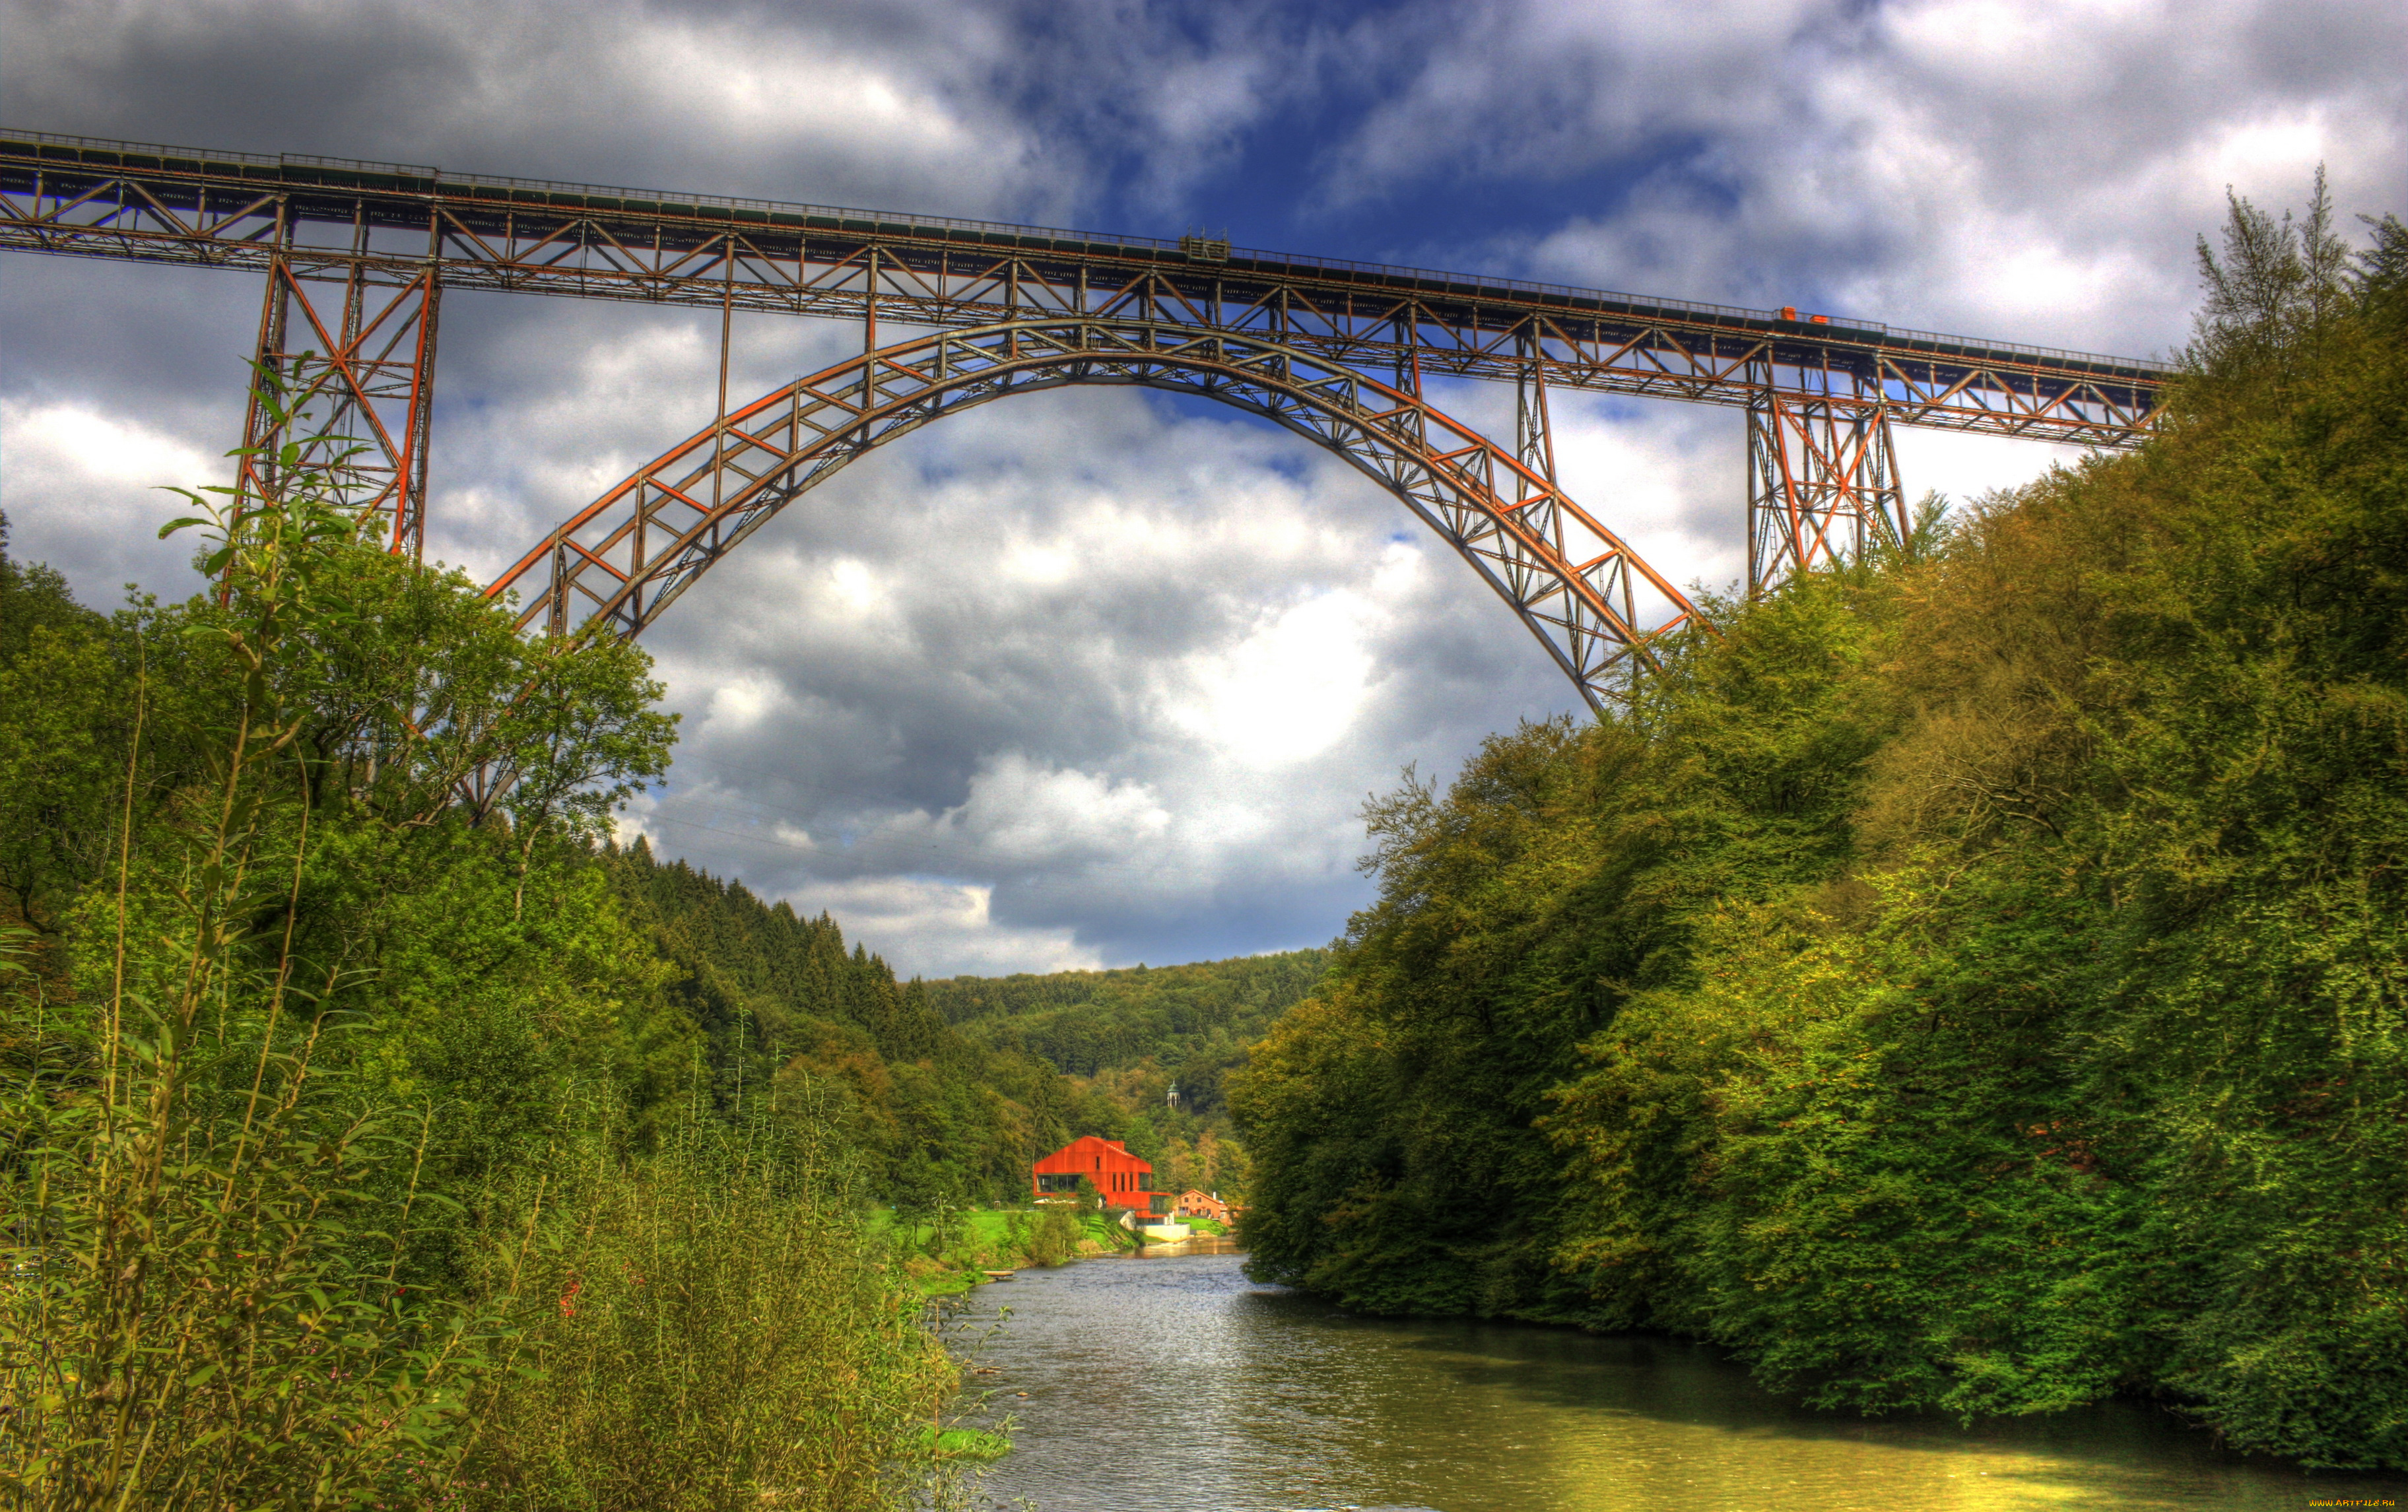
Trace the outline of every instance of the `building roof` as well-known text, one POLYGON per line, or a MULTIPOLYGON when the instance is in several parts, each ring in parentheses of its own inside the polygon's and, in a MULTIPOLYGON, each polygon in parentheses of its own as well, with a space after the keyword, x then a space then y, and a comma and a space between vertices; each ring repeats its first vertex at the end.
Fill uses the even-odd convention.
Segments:
POLYGON ((1109 1140, 1094 1135, 1084 1135, 1055 1150, 1039 1158, 1036 1163, 1040 1166, 1052 1162, 1082 1156, 1108 1154, 1114 1157, 1117 1162, 1132 1163, 1136 1168, 1150 1173, 1154 1169, 1150 1163, 1129 1151, 1123 1141, 1109 1140))

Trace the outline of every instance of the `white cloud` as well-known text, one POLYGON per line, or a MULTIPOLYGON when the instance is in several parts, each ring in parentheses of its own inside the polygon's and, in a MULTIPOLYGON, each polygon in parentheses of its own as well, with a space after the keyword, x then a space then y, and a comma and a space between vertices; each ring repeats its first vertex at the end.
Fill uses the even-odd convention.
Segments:
MULTIPOLYGON (((980 889, 990 928, 1067 939, 1107 961, 1228 952, 1237 928, 1257 948, 1320 942, 1362 898, 1354 806, 1409 759, 1441 769, 1512 711, 1566 706, 1573 693, 1476 577, 1383 493, 1337 461, 1266 426, 1192 414, 1125 391, 1055 393, 968 413, 869 457, 790 508, 664 619, 653 648, 688 721, 677 773, 644 812, 647 828, 690 855, 706 847, 764 892, 814 906, 827 886, 904 874, 932 887, 980 889), (876 563, 877 593, 850 592, 833 563, 876 563)), ((910 971, 970 969, 958 930, 924 922, 871 942, 910 971)))
POLYGON ((1902 427, 1894 432, 1893 444, 1898 469, 1906 485, 1910 506, 1928 492, 1938 492, 1954 506, 1963 506, 1992 492, 2015 488, 2038 478, 2054 465, 2074 466, 2086 453, 2083 449, 1994 436, 1902 427))
POLYGON ((959 856, 974 850, 990 864, 1008 867, 1081 863, 1125 855, 1157 842, 1170 824, 1170 817, 1149 784, 1052 766, 1013 750, 984 759, 969 780, 968 799, 934 817, 922 813, 898 816, 875 831, 867 844, 952 849, 959 856))
POLYGON ((2273 7, 2259 3, 2004 5, 1998 0, 1916 0, 1868 8, 1835 2, 1701 9, 1678 0, 1570 6, 1532 2, 1485 7, 1409 70, 1408 82, 1369 113, 1328 165, 1333 193, 1403 195, 1498 174, 1542 179, 1612 171, 1627 187, 1532 237, 1508 231, 1491 248, 1499 261, 1547 278, 1760 306, 1792 303, 1900 324, 2146 355, 2183 340, 2194 294, 2186 256, 2193 234, 2220 221, 2226 183, 2268 203, 2295 203, 2321 160, 2344 206, 2389 207, 2408 167, 2408 11, 2372 0, 2273 7))
POLYGON ((712 726, 732 732, 746 732, 761 724, 772 712, 785 709, 790 704, 785 689, 773 679, 754 672, 724 682, 710 692, 705 718, 712 726))
MULTIPOLYGON (((2186 335, 2191 236, 2220 220, 2223 188, 2293 204, 2321 158, 2344 209, 2395 207, 2408 167, 2408 15, 2376 0, 2202 0, 2202 4, 1797 0, 1719 7, 1672 0, 1412 0, 1352 18, 1310 7, 924 0, 795 7, 607 0, 564 27, 554 10, 516 5, 0 0, 0 80, 21 122, 105 136, 437 163, 455 168, 1166 230, 1261 207, 1266 223, 1322 227, 1339 255, 1405 246, 1424 260, 1664 294, 1810 308, 2046 344, 2148 353, 2186 335)), ((750 540, 647 635, 684 730, 672 780, 631 812, 628 831, 844 924, 910 971, 1037 969, 1319 943, 1364 899, 1355 806, 1410 760, 1443 774, 1487 732, 1575 706, 1571 688, 1467 566, 1352 469, 1290 435, 1195 404, 1095 391, 1020 399, 951 419, 857 463, 750 540)), ((187 548, 150 539, 174 506, 148 484, 213 480, 240 418, 239 366, 259 318, 255 280, 212 272, 15 257, 0 288, 0 491, 22 554, 56 561, 93 603, 128 578, 183 592, 187 548)), ((568 513, 711 418, 720 328, 710 313, 451 292, 445 298, 429 549, 487 578, 568 513)), ((1743 434, 1737 411, 1556 392, 1556 457, 1568 489, 1674 581, 1721 586, 1743 575, 1743 434)), ((2064 452, 2029 443, 1902 431, 1905 481, 1962 499, 2033 476, 2064 452)), ((739 317, 730 392, 748 396, 857 349, 848 325, 739 317)), ((1509 390, 1441 383, 1439 402, 1498 437, 1512 433, 1509 390)))
POLYGON ((908 975, 928 975, 925 963, 938 963, 948 976, 1095 969, 1106 963, 1095 949, 1079 945, 1068 927, 1016 927, 996 920, 991 912, 992 887, 905 875, 809 885, 787 894, 787 900, 806 915, 825 911, 839 920, 850 938, 865 940, 908 975))
POLYGON ((156 533, 168 521, 195 513, 191 503, 164 486, 196 488, 230 480, 230 465, 173 434, 70 402, 43 402, 0 396, 0 508, 9 515, 12 555, 64 564, 79 597, 95 606, 112 605, 123 584, 136 581, 167 597, 180 597, 202 585, 189 565, 197 539, 184 532, 161 542, 156 533))
MULTIPOLYGON (((1357 593, 1340 590, 1263 616, 1252 632, 1235 645, 1190 659, 1184 669, 1190 696, 1173 699, 1172 718, 1178 725, 1255 771, 1294 765, 1327 751, 1354 727, 1376 664, 1367 642, 1373 606, 1357 593)), ((1373 587, 1401 596, 1397 569, 1417 568, 1419 557, 1399 545, 1391 545, 1373 587)))
POLYGON ((443 165, 447 169, 842 203, 945 207, 974 215, 1061 207, 1077 187, 1079 169, 1047 154, 995 86, 994 61, 1006 51, 994 11, 971 3, 826 7, 808 18, 631 0, 594 0, 569 17, 552 7, 389 0, 316 7, 251 0, 165 5, 144 0, 66 6, 10 5, 6 82, 15 114, 60 131, 131 135, 122 90, 139 91, 146 138, 443 165), (212 78, 209 91, 183 87, 194 76, 212 78))

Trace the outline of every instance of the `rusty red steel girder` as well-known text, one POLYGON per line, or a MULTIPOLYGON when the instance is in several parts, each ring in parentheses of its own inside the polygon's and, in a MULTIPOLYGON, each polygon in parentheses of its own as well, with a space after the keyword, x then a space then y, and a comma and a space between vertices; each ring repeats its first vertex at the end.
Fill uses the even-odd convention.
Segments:
MULTIPOLYGON (((352 506, 385 518, 388 548, 418 559, 423 541, 425 482, 431 437, 435 347, 440 283, 433 268, 399 287, 372 285, 356 277, 345 282, 339 304, 325 311, 288 262, 271 264, 254 361, 280 379, 286 408, 317 416, 315 434, 292 437, 301 449, 290 465, 332 478, 352 506)), ((237 485, 243 494, 272 497, 288 460, 271 442, 280 438, 256 386, 248 404, 237 485)))
POLYGON ((1689 601, 1536 468, 1406 392, 1298 350, 1236 334, 1194 331, 1135 320, 1054 318, 933 334, 867 352, 770 392, 690 437, 581 510, 495 579, 491 593, 535 588, 519 612, 522 628, 603 624, 635 636, 708 569, 788 504, 870 449, 943 416, 1010 395, 1076 384, 1126 384, 1199 394, 1256 413, 1335 450, 1396 494, 1513 606, 1593 706, 1616 697, 1634 660, 1695 620, 1689 601))
MULTIPOLYGON (((1236 249, 1220 240, 1117 236, 943 218, 458 174, 423 166, 135 144, 0 130, 0 249, 252 270, 269 276, 259 355, 290 382, 344 410, 372 443, 348 464, 354 502, 393 511, 395 547, 414 551, 423 533, 437 296, 448 287, 857 320, 874 349, 878 324, 968 331, 1055 321, 1152 333, 1173 347, 1207 334, 1369 381, 1374 374, 1428 421, 1441 419, 1418 397, 1428 376, 1513 381, 1520 399, 1515 448, 1498 454, 1554 486, 1544 393, 1555 386, 1748 407, 1752 589, 1907 528, 1888 431, 1899 423, 2113 448, 2145 437, 2168 369, 2148 362, 1938 335, 1863 322, 1236 249), (329 316, 310 288, 344 291, 329 316)), ((1675 593, 1661 606, 1668 621, 1692 612, 1675 593)))

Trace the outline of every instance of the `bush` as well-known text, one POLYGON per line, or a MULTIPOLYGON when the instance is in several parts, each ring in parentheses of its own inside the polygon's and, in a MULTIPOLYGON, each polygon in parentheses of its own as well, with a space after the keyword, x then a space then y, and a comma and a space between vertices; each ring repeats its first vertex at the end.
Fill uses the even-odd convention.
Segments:
POLYGON ((159 1505, 320 1506, 403 1491, 436 1466, 457 1426, 458 1395, 485 1367, 465 1304, 406 1295, 397 1279, 407 1243, 436 1207, 417 1183, 428 1120, 403 1120, 357 1103, 325 1064, 350 979, 342 967, 299 957, 291 922, 310 854, 309 811, 291 779, 307 707, 287 692, 308 633, 344 617, 330 568, 351 543, 352 521, 324 506, 305 479, 286 502, 258 501, 238 520, 224 516, 211 567, 227 575, 226 605, 192 628, 192 651, 238 692, 181 734, 198 766, 137 848, 134 826, 150 682, 136 678, 112 888, 83 899, 84 939, 108 942, 78 962, 84 992, 20 967, 0 989, 0 1232, 7 1235, 7 1283, 0 1295, 0 1474, 16 1495, 63 1509, 159 1505))
POLYGON ((844 1509, 886 1505, 903 1494, 910 1459, 956 1378, 949 1356, 920 1319, 921 1294, 883 1260, 849 1206, 820 1188, 824 1167, 765 1127, 742 1134, 698 1123, 679 1131, 656 1155, 622 1161, 603 1139, 495 1214, 480 1254, 483 1290, 518 1300, 522 1329, 494 1386, 474 1402, 476 1427, 457 1480, 469 1506, 677 1512, 743 1505, 773 1496, 779 1507, 844 1509))
POLYGON ((139 1506, 882 1507, 952 1493, 917 1445, 953 1376, 943 1349, 867 1237, 828 1118, 807 1086, 703 1095, 704 1034, 673 995, 670 964, 626 916, 594 852, 616 800, 665 763, 671 730, 640 650, 610 640, 523 640, 471 583, 382 553, 298 460, 308 442, 285 452, 281 494, 214 511, 201 565, 222 591, 174 607, 142 601, 112 620, 75 607, 56 575, 0 561, 0 1476, 10 1505, 96 1512, 139 1506))
POLYGON ((1079 1242, 1082 1236, 1082 1224, 1079 1211, 1067 1205, 1055 1203, 1039 1207, 1027 1226, 1020 1246, 1028 1263, 1042 1267, 1057 1267, 1077 1258, 1079 1242))

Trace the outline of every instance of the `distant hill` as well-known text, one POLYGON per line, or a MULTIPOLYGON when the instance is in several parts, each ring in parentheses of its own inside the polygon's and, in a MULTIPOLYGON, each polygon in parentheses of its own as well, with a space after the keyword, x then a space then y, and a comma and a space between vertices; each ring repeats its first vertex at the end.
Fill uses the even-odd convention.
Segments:
POLYGON ((1329 951, 1306 949, 1182 965, 985 977, 965 977, 925 982, 927 1006, 968 1039, 998 1049, 1040 1058, 1063 1073, 1082 1077, 1141 1063, 1150 1057, 1180 1082, 1183 1102, 1201 1114, 1220 1104, 1220 1077, 1282 1012, 1309 993, 1326 970, 1329 951))
POLYGON ((1033 1055, 979 1042, 944 1023, 918 982, 898 982, 885 961, 846 939, 834 919, 798 916, 786 902, 768 904, 737 881, 719 878, 679 861, 660 862, 641 837, 629 848, 608 847, 597 859, 632 921, 653 940, 663 966, 661 991, 686 1012, 704 1035, 711 1097, 727 1110, 778 1084, 808 1095, 856 1150, 874 1196, 919 1211, 948 1202, 1013 1199, 1025 1194, 1029 1162, 1082 1133, 1119 1137, 1128 1132, 1130 1107, 1062 1077, 1033 1055))

